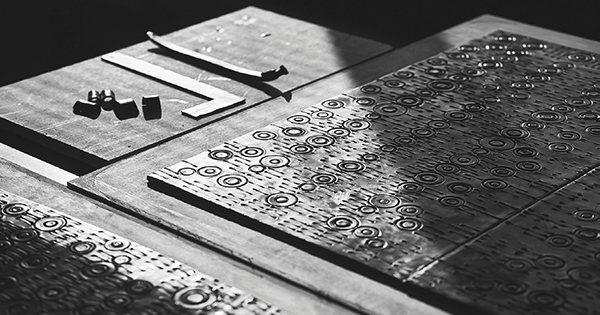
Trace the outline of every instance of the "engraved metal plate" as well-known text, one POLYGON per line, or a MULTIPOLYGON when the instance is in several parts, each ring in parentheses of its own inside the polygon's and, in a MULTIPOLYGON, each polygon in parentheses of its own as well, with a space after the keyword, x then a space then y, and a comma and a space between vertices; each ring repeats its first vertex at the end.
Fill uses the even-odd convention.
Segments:
POLYGON ((389 74, 367 84, 308 108, 297 114, 149 175, 149 181, 173 187, 259 221, 403 280, 463 244, 499 225, 523 209, 592 168, 597 162, 595 156, 600 145, 600 113, 594 104, 600 100, 600 64, 598 55, 515 34, 498 31, 389 74))
POLYGON ((0 314, 61 314, 78 315, 113 314, 281 314, 278 309, 236 288, 232 287, 181 263, 145 247, 49 208, 0 190, 0 314))

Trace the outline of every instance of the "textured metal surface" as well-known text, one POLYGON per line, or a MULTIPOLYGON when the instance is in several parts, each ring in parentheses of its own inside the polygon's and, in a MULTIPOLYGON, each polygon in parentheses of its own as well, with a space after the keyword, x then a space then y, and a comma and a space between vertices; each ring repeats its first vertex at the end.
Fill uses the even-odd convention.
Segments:
POLYGON ((149 175, 149 181, 170 185, 358 261, 402 280, 463 244, 486 232, 591 168, 597 163, 595 155, 600 144, 600 117, 594 103, 600 100, 600 65, 596 54, 499 31, 392 73, 370 83, 317 104, 297 114, 149 175))
POLYGON ((0 190, 0 314, 67 314, 72 315, 115 314, 281 314, 278 309, 250 295, 145 247, 49 208, 0 190))

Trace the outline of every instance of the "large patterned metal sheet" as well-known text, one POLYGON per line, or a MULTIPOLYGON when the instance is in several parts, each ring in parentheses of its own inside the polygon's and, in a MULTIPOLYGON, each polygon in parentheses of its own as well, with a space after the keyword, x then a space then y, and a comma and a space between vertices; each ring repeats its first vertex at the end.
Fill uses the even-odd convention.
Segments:
POLYGON ((281 314, 278 309, 240 290, 152 250, 55 210, 0 190, 0 314, 58 314, 81 315, 108 314, 216 314, 222 315, 281 314))
POLYGON ((538 39, 498 31, 391 73, 367 84, 312 106, 301 112, 149 175, 148 180, 159 188, 172 188, 211 202, 354 260, 403 281, 451 251, 498 226, 532 204, 596 166, 600 142, 600 114, 594 102, 600 101, 600 65, 597 54, 558 45, 538 39))

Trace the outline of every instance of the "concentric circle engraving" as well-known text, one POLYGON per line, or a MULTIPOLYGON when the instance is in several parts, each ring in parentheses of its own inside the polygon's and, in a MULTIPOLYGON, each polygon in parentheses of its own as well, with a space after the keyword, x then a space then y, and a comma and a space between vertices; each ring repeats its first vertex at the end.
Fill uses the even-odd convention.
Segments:
POLYGON ((253 158, 256 157, 263 155, 265 153, 264 149, 257 147, 247 147, 240 150, 240 154, 245 157, 253 158))
POLYGON ((600 135, 600 125, 598 126, 590 126, 585 129, 585 132, 591 135, 598 136, 596 135, 600 135))
POLYGON ((417 96, 405 95, 406 96, 401 96, 396 99, 395 101, 400 105, 408 107, 413 107, 418 106, 423 104, 423 99, 417 96))
POLYGON ((563 70, 572 69, 576 68, 575 64, 569 62, 559 61, 561 62, 557 62, 552 65, 554 67, 563 70))
POLYGON ((290 193, 286 193, 280 192, 282 193, 277 193, 269 195, 266 199, 267 203, 273 206, 280 207, 288 207, 293 205, 297 203, 299 198, 295 195, 290 193))
POLYGON ((423 172, 414 176, 414 180, 419 183, 423 184, 432 185, 437 185, 442 183, 445 179, 442 175, 434 172, 423 172))
POLYGON ((397 78, 404 79, 408 79, 414 77, 414 73, 409 71, 401 70, 394 73, 394 74, 397 78))
POLYGON ((360 86, 360 91, 366 94, 375 94, 381 92, 381 87, 375 85, 369 84, 361 87, 360 86))
POLYGON ((524 79, 528 81, 535 82, 546 82, 551 80, 551 77, 545 74, 541 73, 529 73, 524 76, 524 79))
MULTIPOLYGON (((332 109, 336 109, 341 108, 345 106, 345 104, 343 101, 335 99, 329 99, 331 100, 326 100, 321 103, 322 106, 328 108, 332 109)), ((374 93, 378 92, 378 91, 374 92, 371 93, 374 93)), ((374 86, 376 88, 378 88, 379 87, 374 86)), ((380 91, 381 89, 379 88, 379 90, 380 91)))
POLYGON ((216 166, 204 166, 200 168, 199 168, 197 172, 200 175, 206 177, 212 177, 220 175, 222 171, 221 168, 220 168, 216 166))
POLYGON ((424 186, 421 184, 414 182, 407 182, 400 184, 398 187, 398 191, 402 193, 418 193, 424 190, 424 186))
POLYGON ((449 158, 449 161, 454 164, 460 166, 470 166, 475 165, 479 163, 479 159, 475 156, 468 154, 455 154, 449 158))
POLYGON ((304 183, 300 185, 299 188, 301 190, 304 192, 311 192, 315 191, 318 187, 316 184, 312 183, 304 183))
POLYGON ((396 197, 391 195, 385 194, 378 194, 371 196, 368 201, 372 206, 379 208, 391 208, 396 207, 401 204, 401 200, 396 197))
POLYGON ((443 196, 437 200, 442 205, 448 207, 458 207, 463 205, 466 203, 465 200, 459 197, 449 195, 451 196, 443 196))
POLYGON ((555 308, 560 306, 564 303, 564 299, 557 293, 550 291, 536 290, 527 295, 528 302, 533 305, 537 307, 544 308, 555 308))
POLYGON ((459 167, 454 164, 446 163, 442 163, 437 165, 436 164, 435 169, 436 171, 442 174, 452 174, 457 173, 460 169, 459 167))
POLYGON ((416 143, 416 139, 409 137, 397 137, 393 139, 393 141, 394 143, 400 146, 408 146, 412 145, 416 143))
POLYGON ((80 241, 70 244, 68 248, 71 252, 82 255, 87 254, 93 251, 96 247, 95 243, 87 241, 80 241))
POLYGON ((566 264, 564 260, 561 258, 556 256, 550 255, 542 255, 544 256, 540 256, 536 261, 536 264, 542 268, 549 269, 557 269, 562 268, 566 264))
POLYGON ((510 259, 505 262, 504 265, 508 270, 516 272, 525 272, 532 268, 533 264, 527 260, 518 258, 513 258, 515 259, 510 259))
POLYGON ((337 168, 341 171, 346 172, 359 172, 365 169, 365 165, 362 163, 358 161, 342 161, 337 164, 337 168))
POLYGON ((568 59, 575 62, 589 62, 595 60, 595 57, 591 55, 585 54, 577 53, 575 54, 571 54, 567 56, 567 60, 568 59))
POLYGON ((310 145, 314 147, 324 147, 332 145, 335 143, 335 139, 329 136, 325 135, 312 135, 314 136, 310 136, 304 141, 309 145, 310 145))
POLYGON ((131 241, 124 239, 115 239, 111 240, 108 240, 108 241, 104 243, 104 246, 107 250, 112 251, 121 251, 127 248, 131 245, 131 241))
POLYGON ((563 104, 558 104, 551 107, 552 112, 553 111, 560 112, 566 114, 570 113, 575 111, 575 108, 569 105, 563 104))
POLYGON ((585 120, 597 120, 600 116, 598 113, 594 112, 581 112, 577 114, 577 118, 585 120))
POLYGON ((377 101, 371 98, 366 98, 367 97, 363 98, 358 98, 353 101, 359 105, 364 106, 370 106, 375 104, 376 102, 377 101))
POLYGON ((473 191, 473 187, 470 184, 462 182, 455 182, 447 185, 446 187, 448 191, 448 192, 458 194, 465 194, 469 193, 473 191))
POLYGON ((19 229, 14 231, 10 233, 8 238, 11 240, 18 242, 27 242, 35 239, 39 236, 39 232, 35 230, 26 228, 22 229, 19 229))
POLYGON ((514 139, 522 139, 527 137, 531 134, 526 130, 518 128, 504 128, 498 133, 503 137, 514 139))
POLYGON ((383 152, 390 153, 396 151, 397 148, 395 146, 387 144, 385 144, 380 146, 380 150, 383 152))
POLYGON ((512 176, 517 172, 511 168, 502 166, 498 166, 496 167, 495 167, 490 170, 490 174, 494 176, 501 177, 508 177, 512 176))
POLYGON ((366 153, 361 156, 361 158, 363 161, 370 162, 378 161, 380 159, 379 155, 371 153, 366 153))
POLYGON ((428 87, 434 90, 442 92, 453 91, 459 88, 459 84, 452 80, 442 79, 439 79, 428 82, 427 85, 428 87))
POLYGON ((218 299, 214 292, 213 292, 207 288, 201 287, 189 287, 180 290, 176 292, 173 296, 173 303, 177 306, 185 309, 189 309, 198 310, 207 308, 214 304, 218 299))
POLYGON ((556 234, 550 236, 545 239, 545 242, 549 245, 562 248, 563 247, 568 247, 572 245, 573 243, 573 239, 572 239, 568 236, 564 235, 556 234))
POLYGON ((182 175, 183 176, 190 176, 196 173, 196 170, 194 168, 190 167, 184 167, 180 169, 179 168, 178 174, 182 175))
POLYGON ((396 104, 391 103, 388 103, 384 104, 380 104, 373 107, 373 111, 378 114, 382 116, 397 116, 404 115, 407 111, 406 107, 396 104))
POLYGON ((600 231, 597 229, 587 227, 583 227, 578 229, 574 231, 574 235, 579 238, 588 241, 594 241, 599 239, 600 237, 600 231))
POLYGON ((533 88, 535 86, 531 83, 526 81, 514 81, 510 84, 511 88, 521 90, 528 90, 533 88))
POLYGON ((426 88, 422 88, 415 91, 415 93, 420 97, 430 98, 438 95, 438 92, 432 89, 426 88))
POLYGON ((328 110, 318 110, 311 113, 311 117, 317 119, 328 119, 334 117, 335 115, 334 113, 328 110))
POLYGON ((567 143, 551 143, 550 145, 549 143, 548 149, 551 151, 561 153, 565 153, 570 152, 574 150, 573 146, 567 143))
POLYGON ((42 231, 49 232, 61 229, 63 227, 67 224, 67 222, 66 218, 59 216, 48 216, 50 217, 45 217, 38 220, 34 223, 34 227, 39 230, 42 231))
POLYGON ((521 125, 524 129, 531 130, 540 130, 545 128, 545 126, 542 122, 536 121, 526 121, 525 123, 524 121, 521 125))
POLYGON ((438 66, 446 65, 448 62, 447 60, 440 58, 431 58, 427 60, 427 63, 431 65, 438 66))
POLYGON ((481 146, 487 149, 497 151, 502 151, 509 150, 515 147, 515 142, 512 140, 508 138, 495 136, 490 136, 492 137, 486 137, 481 139, 479 142, 481 146))
POLYGON ((484 104, 478 103, 470 103, 466 104, 463 104, 464 111, 465 110, 469 112, 482 112, 486 110, 487 108, 484 104))
POLYGON ((295 154, 308 154, 313 152, 314 150, 315 149, 311 146, 307 144, 298 144, 294 145, 289 148, 290 152, 294 153, 295 154))
POLYGON ((586 283, 595 283, 600 280, 600 273, 596 269, 589 267, 583 266, 579 266, 581 267, 576 267, 568 270, 567 275, 572 279, 579 282, 586 283))
POLYGON ((573 213, 573 217, 577 219, 577 220, 589 222, 593 221, 597 221, 600 217, 600 213, 596 212, 598 211, 583 209, 585 210, 579 210, 573 213))
POLYGON ((336 138, 343 138, 348 136, 351 134, 350 130, 349 130, 345 128, 333 128, 327 131, 328 136, 329 135, 336 138))
POLYGON ((39 297, 43 300, 57 300, 67 295, 69 290, 65 287, 60 285, 52 284, 41 288, 36 292, 38 297, 39 297))
POLYGON ((581 97, 568 97, 564 99, 564 103, 567 105, 579 108, 583 107, 587 107, 592 106, 593 102, 592 100, 581 97))
POLYGON ((295 124, 305 124, 309 122, 310 122, 310 117, 302 115, 293 115, 289 117, 288 116, 287 121, 288 121, 295 124))
POLYGON ((209 152, 208 156, 212 159, 217 160, 227 160, 233 157, 234 153, 232 151, 224 149, 217 149, 219 150, 214 150, 209 152))
POLYGON ((470 59, 470 55, 466 53, 460 52, 449 52, 445 55, 449 58, 447 59, 458 60, 463 60, 470 59))
POLYGON ((478 52, 481 50, 480 47, 474 45, 470 45, 466 44, 468 45, 461 45, 459 48, 460 51, 465 52, 478 52))
POLYGON ((542 167, 540 164, 534 161, 521 161, 516 163, 516 168, 523 171, 531 171, 531 172, 540 170, 542 167))
POLYGON ((245 185, 248 181, 246 177, 242 175, 234 174, 226 174, 221 176, 217 179, 217 183, 223 187, 228 188, 237 188, 245 185))
POLYGON ((516 156, 523 157, 534 157, 538 155, 538 151, 536 149, 529 147, 518 147, 514 149, 513 148, 513 152, 516 156))
POLYGON ((448 111, 443 114, 446 119, 453 121, 462 121, 470 119, 473 116, 468 112, 459 110, 456 110, 452 111, 448 111))
POLYGON ((150 293, 154 289, 154 285, 150 282, 145 280, 136 279, 128 282, 125 285, 125 291, 131 294, 136 295, 145 295, 150 293))
POLYGON ((424 211, 422 208, 416 205, 404 205, 397 208, 397 212, 405 216, 417 216, 421 215, 424 211))
POLYGON ((377 212, 378 210, 378 208, 370 205, 366 206, 362 206, 358 209, 361 213, 366 214, 372 214, 377 212))
POLYGON ((269 155, 262 157, 259 161, 260 164, 268 168, 279 168, 287 166, 291 163, 290 159, 282 155, 269 155))
POLYGON ((285 127, 287 128, 283 128, 281 132, 285 135, 291 137, 299 137, 304 135, 308 132, 306 130, 300 127, 285 127))
POLYGON ((253 133, 253 138, 259 140, 267 141, 268 140, 272 140, 276 138, 277 138, 277 134, 273 133, 275 132, 267 131, 257 131, 253 133))
POLYGON ((357 228, 353 231, 354 235, 360 238, 376 238, 381 236, 382 232, 378 228, 370 226, 361 226, 357 228))
POLYGON ((516 295, 525 293, 528 289, 528 287, 525 283, 514 281, 508 281, 510 282, 505 282, 501 284, 500 283, 499 290, 503 292, 509 294, 516 295))
POLYGON ((401 88, 405 86, 406 85, 403 81, 395 80, 389 80, 384 83, 385 86, 391 88, 401 88))
POLYGON ((349 130, 354 131, 364 130, 369 128, 371 127, 371 123, 369 121, 360 119, 352 119, 348 120, 343 123, 343 127, 349 130))
POLYGON ((416 231, 422 228, 423 224, 418 220, 413 218, 405 218, 398 220, 395 224, 396 227, 401 230, 406 231, 416 231))
POLYGON ((374 249, 384 249, 388 247, 388 242, 384 240, 375 238, 376 239, 369 239, 365 241, 365 245, 369 248, 374 249))
POLYGON ((317 185, 330 185, 335 184, 338 180, 337 176, 333 175, 334 174, 320 173, 322 174, 317 174, 311 177, 311 181, 317 185))
POLYGON ((2 213, 6 214, 7 215, 21 215, 27 213, 30 209, 31 208, 27 205, 22 203, 12 203, 5 205, 3 209, 2 208, 2 213))
POLYGON ((19 266, 25 269, 31 270, 35 269, 39 269, 44 267, 48 265, 51 261, 49 257, 41 254, 31 254, 23 257, 22 258, 19 262, 19 266))
POLYGON ((428 138, 434 136, 435 136, 436 132, 434 129, 428 128, 416 128, 410 130, 410 134, 416 137, 421 138, 428 138))
POLYGON ((117 270, 116 266, 113 263, 101 261, 102 262, 92 262, 87 265, 83 267, 82 272, 83 275, 94 278, 101 278, 109 276, 115 273, 117 270))
POLYGON ((359 226, 359 224, 358 220, 352 217, 348 216, 337 216, 330 218, 327 222, 327 224, 330 228, 338 230, 348 230, 353 229, 359 226))
POLYGON ((432 128, 437 129, 444 129, 450 127, 450 123, 444 120, 432 120, 428 122, 427 121, 427 125, 432 128))
POLYGON ((581 137, 582 136, 578 133, 574 131, 566 130, 562 130, 556 134, 556 137, 562 140, 572 141, 573 140, 579 140, 581 137))
POLYGON ((562 122, 566 120, 566 116, 563 114, 558 112, 552 111, 537 111, 539 112, 535 112, 531 115, 533 119, 543 123, 555 123, 562 122))

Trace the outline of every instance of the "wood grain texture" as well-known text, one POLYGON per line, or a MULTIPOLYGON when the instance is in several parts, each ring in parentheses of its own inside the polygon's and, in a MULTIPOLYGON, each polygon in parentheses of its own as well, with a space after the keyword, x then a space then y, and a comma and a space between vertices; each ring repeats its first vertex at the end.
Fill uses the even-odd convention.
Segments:
POLYGON ((283 64, 289 69, 290 74, 269 83, 245 81, 204 65, 169 56, 148 41, 120 50, 120 52, 152 63, 244 98, 246 103, 197 120, 180 115, 182 110, 207 100, 107 63, 95 58, 7 86, 0 88, 0 128, 13 133, 25 135, 34 142, 56 148, 60 154, 73 156, 93 167, 98 167, 226 116, 263 101, 277 97, 294 89, 388 50, 388 46, 259 9, 251 7, 163 36, 167 40, 193 50, 197 50, 228 62, 253 69, 268 70, 283 64), (161 119, 146 121, 141 115, 133 119, 119 120, 112 111, 103 111, 98 119, 74 115, 71 109, 76 100, 86 98, 88 90, 113 89, 118 99, 132 98, 139 104, 142 96, 159 94, 163 105, 161 119), (343 58, 338 57, 338 52, 343 52, 343 58))
POLYGON ((0 158, 0 189, 13 193, 62 212, 143 245, 219 279, 226 283, 234 285, 273 304, 280 306, 288 314, 358 314, 345 307, 324 299, 318 295, 298 287, 267 273, 259 271, 237 260, 195 243, 157 228, 148 223, 124 214, 79 195, 38 175, 0 158))
MULTIPOLYGON (((397 290, 305 253, 295 248, 229 221, 174 198, 153 190, 147 187, 146 177, 150 172, 173 164, 185 158, 218 145, 223 142, 284 118, 304 108, 402 67, 498 29, 547 39, 560 44, 588 50, 597 43, 491 16, 482 16, 414 44, 387 54, 326 79, 312 84, 294 92, 292 100, 288 103, 281 99, 272 100, 155 148, 70 182, 70 187, 144 216, 208 244, 223 249, 256 265, 270 270, 323 295, 372 314, 396 314, 401 313, 440 314, 444 312, 418 301, 397 290)), ((443 307, 440 301, 429 300, 426 302, 443 307)))

